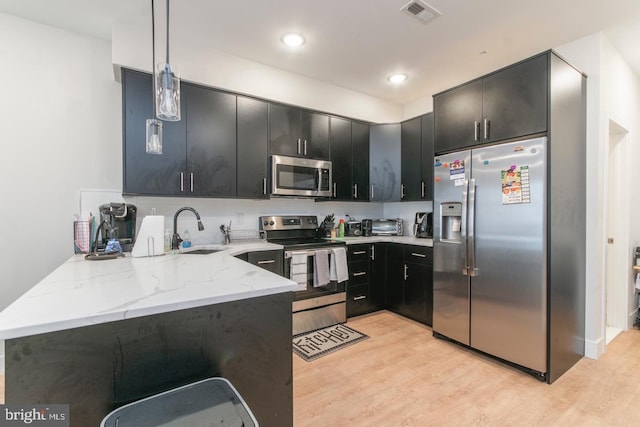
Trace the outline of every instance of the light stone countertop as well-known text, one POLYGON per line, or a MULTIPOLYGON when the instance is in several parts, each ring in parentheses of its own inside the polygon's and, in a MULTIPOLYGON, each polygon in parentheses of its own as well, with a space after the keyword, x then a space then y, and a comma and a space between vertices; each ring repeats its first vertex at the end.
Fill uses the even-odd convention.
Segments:
POLYGON ((139 258, 132 258, 129 252, 123 257, 110 260, 88 261, 81 254, 73 256, 0 313, 0 339, 9 339, 178 310, 292 291, 296 289, 296 283, 234 257, 246 252, 279 249, 283 246, 262 242, 225 245, 199 246, 191 249, 205 248, 220 249, 222 251, 205 255, 197 254, 168 253, 162 256, 139 258))
POLYGON ((356 244, 362 244, 382 242, 387 242, 411 245, 433 247, 433 239, 421 238, 417 238, 413 236, 372 236, 368 237, 353 237, 335 238, 331 240, 345 241, 347 245, 356 244))

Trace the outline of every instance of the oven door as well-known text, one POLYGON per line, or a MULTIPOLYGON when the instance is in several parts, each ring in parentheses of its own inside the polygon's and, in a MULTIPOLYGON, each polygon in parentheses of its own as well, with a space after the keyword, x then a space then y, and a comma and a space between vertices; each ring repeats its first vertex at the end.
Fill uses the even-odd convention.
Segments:
POLYGON ((331 162, 320 160, 273 155, 271 163, 272 185, 272 195, 295 196, 326 197, 331 197, 331 185, 332 179, 331 162))
MULTIPOLYGON (((294 292, 294 300, 296 301, 325 296, 342 292, 345 292, 345 282, 339 283, 335 281, 331 281, 325 286, 314 287, 313 283, 314 271, 314 260, 315 252, 312 248, 306 251, 307 255, 306 260, 306 288, 302 289, 303 285, 300 285, 299 290, 294 292)), ((291 264, 292 254, 299 251, 286 250, 285 253, 283 277, 291 278, 291 264)))

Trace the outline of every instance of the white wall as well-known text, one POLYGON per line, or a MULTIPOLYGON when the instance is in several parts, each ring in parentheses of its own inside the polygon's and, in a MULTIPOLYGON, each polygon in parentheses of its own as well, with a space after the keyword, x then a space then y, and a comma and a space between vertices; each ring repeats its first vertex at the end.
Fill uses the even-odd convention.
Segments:
POLYGON ((2 161, 0 176, 3 205, 0 211, 0 222, 3 226, 3 243, 0 247, 0 274, 3 284, 0 288, 0 310, 26 291, 72 254, 72 222, 77 211, 77 191, 81 186, 120 188, 122 164, 121 139, 120 85, 113 80, 110 44, 0 13, 0 79, 3 83, 3 101, 0 105, 0 157, 2 161))
MULTIPOLYGON (((605 187, 607 155, 608 123, 612 120, 629 130, 629 139, 631 147, 630 159, 638 159, 640 154, 638 134, 640 129, 640 81, 602 33, 597 33, 556 48, 554 49, 575 66, 588 75, 587 84, 587 234, 586 309, 586 356, 597 359, 605 350, 604 274, 605 270, 605 187)), ((640 203, 631 197, 629 216, 631 222, 629 250, 629 260, 631 260, 632 247, 640 244, 640 229, 633 215, 640 209, 640 203)), ((638 169, 632 168, 632 183, 639 182, 638 169)))

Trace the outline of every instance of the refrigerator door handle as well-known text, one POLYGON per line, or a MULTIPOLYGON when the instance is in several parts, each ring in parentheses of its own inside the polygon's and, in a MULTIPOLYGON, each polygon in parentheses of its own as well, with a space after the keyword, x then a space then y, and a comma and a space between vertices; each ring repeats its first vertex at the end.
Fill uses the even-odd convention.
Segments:
POLYGON ((466 276, 468 273, 468 255, 467 244, 468 246, 467 237, 467 220, 468 208, 467 210, 468 200, 469 180, 464 180, 463 193, 462 207, 461 218, 461 226, 460 233, 461 231, 462 254, 462 274, 466 276))
POLYGON ((475 209, 476 187, 476 179, 471 179, 469 183, 468 193, 469 191, 468 212, 469 217, 468 224, 468 250, 469 266, 468 271, 470 276, 474 277, 478 276, 478 268, 476 268, 475 251, 475 209))

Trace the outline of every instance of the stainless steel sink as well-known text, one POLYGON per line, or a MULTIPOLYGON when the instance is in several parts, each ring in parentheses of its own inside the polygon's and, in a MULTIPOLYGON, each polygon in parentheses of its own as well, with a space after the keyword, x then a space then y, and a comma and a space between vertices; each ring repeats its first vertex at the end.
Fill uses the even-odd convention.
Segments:
POLYGON ((222 251, 219 249, 196 249, 192 250, 180 252, 180 254, 209 254, 218 252, 222 251))

